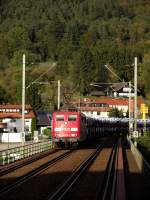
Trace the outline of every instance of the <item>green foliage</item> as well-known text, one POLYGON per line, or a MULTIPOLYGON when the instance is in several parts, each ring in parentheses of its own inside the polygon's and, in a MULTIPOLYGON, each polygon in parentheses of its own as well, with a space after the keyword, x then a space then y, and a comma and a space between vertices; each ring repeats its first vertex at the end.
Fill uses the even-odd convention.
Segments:
POLYGON ((31 134, 33 139, 34 133, 34 132, 36 129, 36 119, 34 118, 32 118, 31 129, 31 134))
POLYGON ((114 108, 110 110, 109 113, 109 117, 123 118, 124 117, 123 114, 122 110, 118 110, 118 108, 114 108))
MULTIPOLYGON (((9 102, 21 102, 21 84, 22 54, 26 53, 27 66, 31 63, 41 62, 56 61, 58 66, 56 71, 48 76, 42 77, 41 81, 57 80, 58 78, 63 81, 64 87, 67 87, 70 92, 74 91, 75 94, 80 93, 80 95, 87 95, 92 91, 88 83, 95 82, 112 82, 114 79, 104 66, 107 62, 118 75, 126 81, 133 81, 133 66, 134 56, 138 56, 138 77, 139 83, 138 88, 142 89, 143 93, 149 98, 149 78, 150 73, 149 69, 150 37, 150 5, 144 1, 127 1, 121 0, 117 1, 107 0, 78 0, 70 1, 62 0, 58 1, 50 0, 37 1, 36 4, 31 0, 10 0, 8 1, 1 1, 0 6, 0 74, 6 73, 0 81, 0 85, 10 96, 9 102), (8 79, 10 84, 7 85, 8 79)), ((27 93, 27 101, 36 107, 42 106, 42 95, 46 90, 43 86, 40 90, 38 86, 27 93)), ((43 64, 40 71, 35 73, 34 68, 30 65, 30 73, 26 80, 28 84, 39 76, 39 74, 44 68, 43 64)), ((54 88, 50 87, 49 91, 50 99, 54 98, 54 88)), ((1 98, 7 101, 7 97, 3 94, 1 98)))
POLYGON ((49 136, 47 137, 51 138, 51 129, 50 128, 46 128, 45 130, 44 128, 44 135, 49 136))
POLYGON ((147 160, 150 164, 150 136, 148 135, 149 136, 139 137, 137 141, 138 145, 138 148, 146 159, 147 159, 147 160))
POLYGON ((8 103, 9 99, 10 98, 8 93, 7 93, 5 89, 0 86, 0 104, 7 103, 8 103))

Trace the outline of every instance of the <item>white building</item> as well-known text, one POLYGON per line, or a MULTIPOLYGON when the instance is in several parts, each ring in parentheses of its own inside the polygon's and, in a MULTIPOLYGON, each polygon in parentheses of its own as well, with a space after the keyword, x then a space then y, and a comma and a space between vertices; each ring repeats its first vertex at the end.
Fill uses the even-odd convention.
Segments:
MULTIPOLYGON (((1 126, 1 132, 6 133, 4 132, 15 133, 19 133, 23 130, 21 130, 22 116, 22 106, 20 105, 4 104, 6 105, 0 105, 0 122, 5 125, 1 126)), ((25 108, 25 133, 27 133, 31 132, 31 128, 32 118, 34 118, 35 117, 31 106, 30 105, 26 105, 25 108)))

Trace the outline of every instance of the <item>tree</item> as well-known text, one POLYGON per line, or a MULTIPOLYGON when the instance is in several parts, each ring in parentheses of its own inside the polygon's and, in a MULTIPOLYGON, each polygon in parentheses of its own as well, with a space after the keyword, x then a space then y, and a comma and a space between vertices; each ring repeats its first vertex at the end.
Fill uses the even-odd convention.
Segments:
POLYGON ((150 97, 150 77, 149 79, 150 75, 150 55, 149 54, 145 54, 144 56, 144 60, 142 68, 142 75, 143 81, 142 82, 144 83, 145 87, 145 91, 147 95, 145 96, 150 97))
POLYGON ((8 103, 10 98, 6 91, 3 87, 0 86, 0 104, 7 103, 8 103))
POLYGON ((36 130, 36 118, 32 118, 31 127, 31 133, 32 139, 34 135, 34 131, 36 130))
POLYGON ((123 118, 124 116, 123 115, 123 111, 122 110, 118 110, 118 108, 114 108, 110 110, 109 113, 109 117, 123 118))

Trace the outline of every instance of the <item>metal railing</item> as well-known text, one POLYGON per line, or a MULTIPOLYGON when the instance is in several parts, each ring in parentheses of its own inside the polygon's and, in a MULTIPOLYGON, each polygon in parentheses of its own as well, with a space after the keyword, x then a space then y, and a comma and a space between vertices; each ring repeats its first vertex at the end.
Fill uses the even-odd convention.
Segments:
POLYGON ((0 151, 0 165, 4 165, 14 162, 18 160, 23 159, 38 153, 48 150, 53 148, 53 144, 52 141, 45 141, 43 142, 33 143, 21 146, 20 146, 13 148, 7 149, 0 151))

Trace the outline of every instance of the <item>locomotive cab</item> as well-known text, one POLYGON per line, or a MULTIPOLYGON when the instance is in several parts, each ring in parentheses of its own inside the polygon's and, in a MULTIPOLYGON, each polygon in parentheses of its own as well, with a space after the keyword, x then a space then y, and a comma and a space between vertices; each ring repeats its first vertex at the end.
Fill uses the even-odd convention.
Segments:
POLYGON ((52 138, 55 145, 61 148, 64 147, 70 147, 75 145, 79 143, 77 142, 84 140, 86 136, 85 131, 86 125, 86 119, 84 115, 78 112, 55 112, 53 113, 52 130, 52 138))

